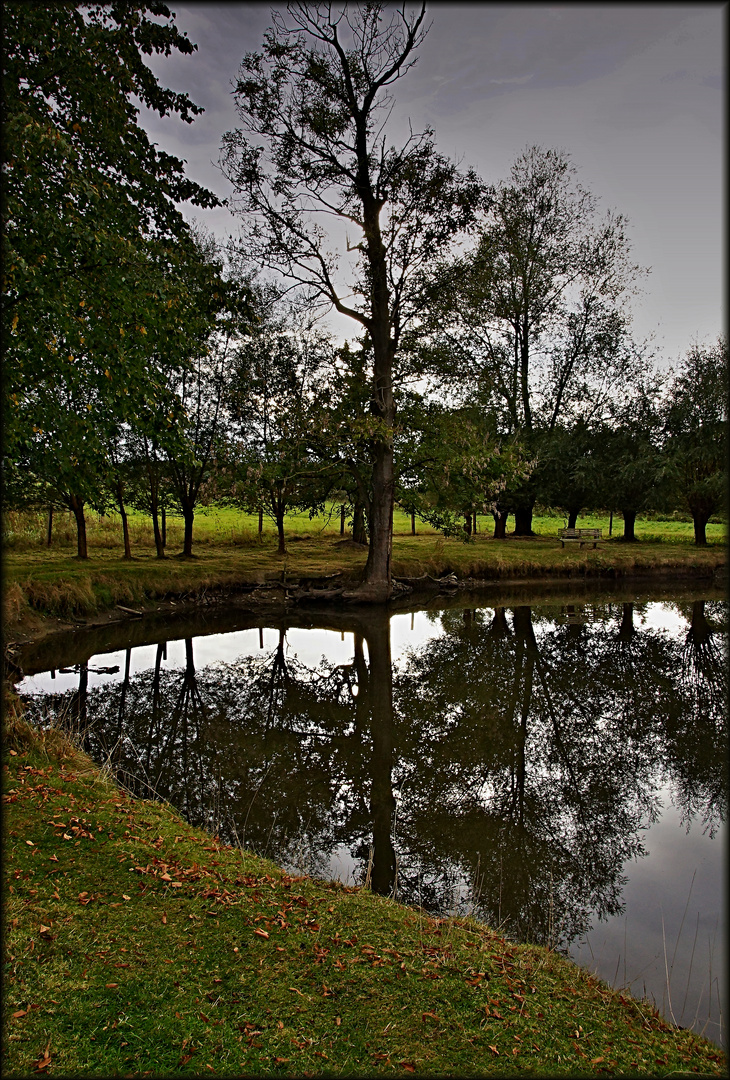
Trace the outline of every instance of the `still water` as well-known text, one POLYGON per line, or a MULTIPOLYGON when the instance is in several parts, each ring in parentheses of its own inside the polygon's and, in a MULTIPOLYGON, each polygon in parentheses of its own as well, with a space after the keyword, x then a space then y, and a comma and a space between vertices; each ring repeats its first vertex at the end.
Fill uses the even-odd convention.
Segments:
POLYGON ((433 912, 472 914, 514 938, 561 948, 610 983, 654 1000, 666 1017, 724 1043, 725 946, 724 841, 727 799, 727 603, 716 590, 666 598, 615 596, 526 602, 524 595, 487 606, 473 598, 425 610, 300 613, 264 627, 233 611, 165 628, 141 622, 25 651, 20 691, 41 723, 61 716, 83 736, 85 748, 134 791, 166 798, 190 821, 296 871, 362 884, 433 912))

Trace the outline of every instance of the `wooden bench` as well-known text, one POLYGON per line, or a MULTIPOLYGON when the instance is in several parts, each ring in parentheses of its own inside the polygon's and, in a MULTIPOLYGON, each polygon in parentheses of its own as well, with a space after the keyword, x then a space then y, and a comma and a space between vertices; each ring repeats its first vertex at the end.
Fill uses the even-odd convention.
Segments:
POLYGON ((558 536, 564 548, 565 542, 577 542, 582 547, 584 543, 592 543, 593 548, 596 548, 598 542, 601 541, 601 528, 587 528, 573 529, 563 528, 558 531, 558 536))

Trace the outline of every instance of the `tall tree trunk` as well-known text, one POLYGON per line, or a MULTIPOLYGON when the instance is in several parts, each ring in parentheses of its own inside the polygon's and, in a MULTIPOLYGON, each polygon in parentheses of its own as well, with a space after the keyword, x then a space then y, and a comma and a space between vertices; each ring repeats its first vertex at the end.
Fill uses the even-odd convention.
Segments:
POLYGON ((391 337, 391 300, 388 277, 387 253, 382 237, 379 218, 381 204, 375 196, 372 186, 365 128, 359 130, 357 140, 358 171, 357 182, 363 209, 363 223, 370 276, 370 307, 371 315, 369 329, 373 352, 373 370, 371 412, 388 430, 376 441, 371 479, 371 497, 368 508, 369 548, 362 586, 357 591, 361 599, 376 602, 386 601, 392 593, 391 564, 395 484, 393 440, 392 433, 396 419, 396 407, 392 385, 395 344, 391 337))
POLYGON ((636 511, 626 509, 622 511, 624 523, 623 535, 620 539, 627 542, 632 542, 636 540, 635 533, 635 529, 636 511))
POLYGON ((48 513, 47 536, 47 547, 51 548, 52 540, 53 511, 53 506, 49 505, 48 513))
POLYGON ((416 519, 415 512, 411 511, 411 535, 416 536, 416 519))
POLYGON ((263 531, 263 524, 264 512, 262 508, 259 508, 258 517, 258 533, 260 539, 263 531))
POLYGON ((163 504, 160 511, 161 537, 163 549, 167 547, 166 515, 166 509, 163 504))
POLYGON ((381 442, 376 446, 372 480, 372 496, 369 519, 369 547, 362 588, 358 591, 363 599, 378 602, 387 600, 391 594, 391 559, 394 497, 394 468, 392 443, 381 442))
POLYGON ((493 538, 498 539, 506 539, 506 527, 509 514, 509 510, 499 510, 497 511, 493 511, 494 525, 494 529, 493 538))
POLYGON ((579 512, 579 508, 570 508, 568 516, 568 523, 567 527, 570 529, 575 529, 579 512))
POLYGON ((464 520, 463 529, 466 535, 467 539, 470 539, 472 534, 472 515, 470 511, 464 515, 464 520))
POLYGON ((87 545, 85 516, 84 511, 84 502, 82 498, 72 493, 68 501, 69 506, 75 517, 77 529, 77 558, 84 559, 88 558, 87 545))
POLYGON ((609 529, 608 534, 610 538, 612 536, 613 516, 613 509, 610 510, 609 523, 609 529))
POLYGON ((127 513, 125 509, 123 496, 124 490, 124 486, 121 478, 117 478, 117 486, 116 490, 118 507, 119 507, 122 524, 124 548, 124 559, 132 559, 127 513))
POLYGON ((369 680, 371 715, 372 761, 371 810, 373 824, 373 864, 371 876, 371 889, 378 894, 387 895, 393 892, 395 884, 396 860, 392 837, 392 827, 395 804, 392 787, 393 749, 393 709, 390 623, 386 617, 367 627, 365 634, 369 657, 369 680))
POLYGON ((472 517, 472 530, 473 534, 477 534, 477 513, 478 512, 474 511, 472 517))
POLYGON ((343 502, 340 509, 340 535, 341 537, 345 535, 346 515, 346 506, 343 502))

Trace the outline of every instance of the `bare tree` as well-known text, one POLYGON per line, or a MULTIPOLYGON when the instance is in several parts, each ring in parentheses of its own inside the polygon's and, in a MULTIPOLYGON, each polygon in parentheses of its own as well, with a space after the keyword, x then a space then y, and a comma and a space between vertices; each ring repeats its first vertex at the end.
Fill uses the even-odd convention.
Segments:
POLYGON ((432 132, 410 133, 399 149, 387 144, 384 128, 394 105, 389 89, 415 64, 415 51, 426 36, 425 3, 413 14, 378 3, 339 6, 301 3, 272 14, 273 26, 266 32, 262 52, 245 55, 235 87, 235 99, 244 128, 225 134, 220 164, 237 191, 236 209, 243 213, 246 251, 262 266, 275 270, 301 289, 309 303, 331 306, 363 327, 372 343, 373 359, 370 406, 372 474, 368 496, 369 556, 357 599, 377 601, 389 598, 394 489, 393 432, 397 417, 392 384, 402 373, 398 366, 399 344, 406 325, 418 317, 420 292, 415 285, 427 264, 447 248, 455 234, 469 226, 482 199, 483 187, 473 172, 463 175, 434 149, 432 132), (344 282, 322 221, 338 221, 357 236, 345 241, 353 280, 344 282))

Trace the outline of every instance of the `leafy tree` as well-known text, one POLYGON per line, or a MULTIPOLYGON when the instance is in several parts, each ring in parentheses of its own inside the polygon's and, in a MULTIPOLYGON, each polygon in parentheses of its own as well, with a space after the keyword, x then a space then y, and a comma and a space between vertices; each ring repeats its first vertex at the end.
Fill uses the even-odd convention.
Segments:
POLYGON ((195 508, 206 485, 213 483, 231 435, 229 411, 235 352, 248 332, 254 315, 250 285, 246 279, 230 275, 225 281, 221 278, 222 264, 218 259, 217 245, 211 236, 196 228, 194 238, 200 261, 192 267, 195 277, 189 287, 198 294, 198 309, 208 315, 208 321, 198 325, 198 339, 192 336, 189 344, 190 362, 182 370, 173 385, 183 419, 168 439, 165 447, 172 507, 180 510, 184 523, 183 557, 191 557, 195 508))
POLYGON ((284 522, 287 511, 296 506, 323 510, 326 474, 331 474, 329 463, 319 464, 312 456, 311 447, 323 393, 322 368, 330 343, 322 336, 300 327, 271 308, 267 313, 263 308, 271 304, 271 296, 265 292, 259 298, 260 317, 257 332, 238 346, 229 392, 233 424, 230 472, 233 481, 227 497, 246 510, 260 509, 273 520, 277 529, 279 554, 286 552, 284 522))
POLYGON ((519 453, 516 446, 505 443, 501 447, 493 426, 481 410, 476 407, 451 409, 432 403, 428 404, 412 399, 410 408, 402 414, 407 421, 396 448, 399 480, 399 502, 408 504, 422 518, 449 535, 456 535, 468 540, 472 534, 474 514, 491 512, 508 485, 517 483, 529 474, 531 466, 519 453))
POLYGON ((675 499, 683 507, 688 509, 693 517, 695 544, 706 545, 706 526, 711 516, 727 506, 727 465, 728 361, 727 338, 721 337, 710 347, 693 346, 675 374, 670 387, 665 414, 665 436, 664 451, 669 457, 675 499))
MULTIPOLYGON (((144 62, 145 54, 193 51, 194 47, 176 28, 165 4, 85 5, 64 2, 48 5, 10 3, 4 7, 5 62, 3 76, 3 266, 4 390, 5 482, 13 488, 44 467, 46 442, 60 458, 90 469, 105 440, 123 420, 160 427, 175 418, 166 374, 185 359, 187 337, 200 314, 180 272, 192 255, 188 228, 174 203, 189 200, 204 206, 216 205, 216 197, 183 177, 183 163, 153 147, 138 123, 134 98, 163 116, 173 111, 188 123, 201 111, 186 95, 163 89, 144 62)), ((89 497, 88 491, 71 492, 76 500, 89 497)))
MULTIPOLYGON (((631 264, 625 217, 611 212, 598 219, 596 198, 575 180, 576 170, 564 152, 531 146, 516 159, 508 179, 499 185, 474 250, 441 268, 432 281, 429 296, 434 343, 432 358, 437 367, 487 391, 499 418, 499 431, 519 432, 529 451, 536 452, 536 434, 580 421, 587 425, 601 417, 613 393, 644 367, 630 336, 627 304, 640 269, 631 264)), ((537 476, 513 498, 516 534, 529 534, 537 490, 537 476)))
POLYGON ((657 376, 630 390, 621 402, 613 402, 609 410, 610 419, 589 425, 579 421, 570 428, 557 428, 539 437, 539 463, 537 471, 537 484, 546 501, 563 508, 568 515, 567 526, 574 529, 582 507, 610 507, 621 511, 624 523, 622 540, 634 542, 636 517, 642 510, 661 508, 667 496, 667 460, 661 449, 659 402, 663 380, 657 376))
POLYGON ((425 36, 425 5, 412 15, 402 8, 388 9, 381 3, 352 6, 289 4, 288 16, 274 10, 261 52, 245 55, 234 94, 245 131, 229 132, 224 138, 222 166, 240 196, 238 205, 251 223, 244 242, 256 259, 302 287, 310 303, 331 306, 366 330, 372 343, 370 412, 380 428, 372 443, 369 553, 359 599, 379 600, 389 597, 394 491, 393 434, 396 418, 394 383, 402 374, 399 352, 403 330, 419 316, 422 300, 417 278, 449 246, 455 234, 469 226, 482 197, 482 186, 473 173, 461 177, 455 166, 435 151, 431 130, 409 137, 400 148, 388 145, 383 131, 392 102, 389 90, 415 63, 415 51, 425 36), (315 220, 317 213, 338 219, 357 239, 347 244, 353 280, 344 285, 331 249, 333 242, 315 220))

